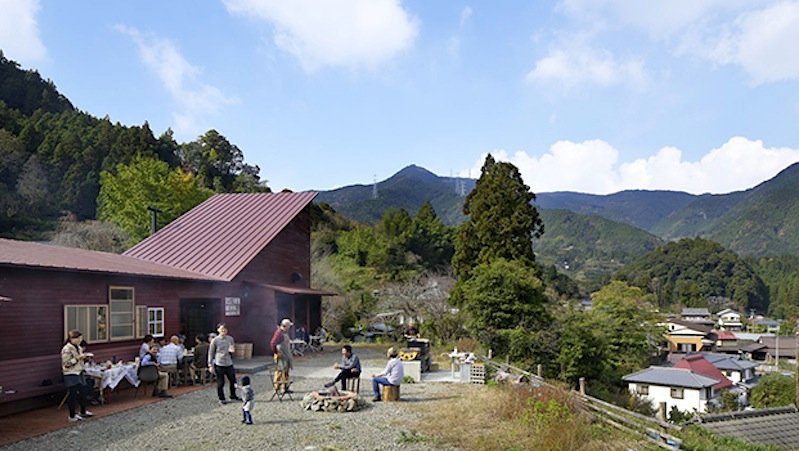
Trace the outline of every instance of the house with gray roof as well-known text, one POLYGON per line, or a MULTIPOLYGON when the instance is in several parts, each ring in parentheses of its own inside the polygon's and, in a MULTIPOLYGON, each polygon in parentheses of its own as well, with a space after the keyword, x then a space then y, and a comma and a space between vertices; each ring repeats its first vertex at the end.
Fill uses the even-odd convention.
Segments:
POLYGON ((680 368, 650 366, 649 368, 624 376, 623 380, 628 383, 628 390, 633 394, 641 398, 648 399, 652 404, 653 408, 657 408, 661 402, 666 403, 666 411, 669 412, 673 407, 677 407, 680 411, 695 412, 706 412, 708 403, 716 399, 716 393, 713 386, 719 383, 719 379, 709 377, 698 374, 688 369, 680 368))
POLYGON ((739 412, 702 416, 695 420, 699 426, 715 434, 720 436, 737 438, 751 443, 777 446, 787 449, 799 449, 799 412, 795 406, 781 408, 757 409, 739 412))

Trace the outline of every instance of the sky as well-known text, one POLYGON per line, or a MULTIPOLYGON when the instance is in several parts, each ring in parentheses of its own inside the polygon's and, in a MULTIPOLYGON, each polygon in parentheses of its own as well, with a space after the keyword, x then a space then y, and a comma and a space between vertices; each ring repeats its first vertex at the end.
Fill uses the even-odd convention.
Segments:
POLYGON ((675 0, 660 3, 636 0, 475 1, 325 0, 117 1, 0 0, 0 48, 7 57, 51 80, 82 111, 130 126, 148 123, 157 136, 170 127, 180 143, 189 141, 214 128, 239 147, 272 189, 322 190, 385 179, 411 163, 440 175, 478 177, 486 154, 514 163, 533 192, 567 191, 607 194, 627 189, 666 189, 695 193, 723 193, 752 188, 799 159, 799 0, 675 0))

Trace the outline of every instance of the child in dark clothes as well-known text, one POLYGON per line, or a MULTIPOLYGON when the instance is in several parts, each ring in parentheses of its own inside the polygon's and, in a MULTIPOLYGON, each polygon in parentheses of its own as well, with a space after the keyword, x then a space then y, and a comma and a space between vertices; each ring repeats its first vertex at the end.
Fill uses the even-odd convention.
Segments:
POLYGON ((249 376, 244 376, 241 380, 241 386, 239 387, 241 391, 242 407, 243 418, 242 423, 252 425, 253 423, 251 412, 254 406, 255 400, 253 388, 252 388, 249 376))

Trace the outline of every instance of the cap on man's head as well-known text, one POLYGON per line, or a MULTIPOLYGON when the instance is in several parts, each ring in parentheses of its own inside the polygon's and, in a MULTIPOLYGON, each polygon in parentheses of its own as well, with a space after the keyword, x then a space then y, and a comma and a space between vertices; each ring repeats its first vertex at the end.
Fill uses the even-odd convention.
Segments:
POLYGON ((285 327, 289 327, 293 326, 293 322, 290 319, 286 318, 281 321, 280 325, 285 327))

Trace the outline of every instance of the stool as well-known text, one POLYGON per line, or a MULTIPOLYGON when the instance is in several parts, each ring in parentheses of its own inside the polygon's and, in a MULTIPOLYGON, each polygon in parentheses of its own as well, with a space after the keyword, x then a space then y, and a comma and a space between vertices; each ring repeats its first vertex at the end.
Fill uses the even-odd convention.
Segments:
POLYGON ((287 374, 280 370, 275 370, 273 377, 273 388, 274 390, 272 396, 270 397, 270 401, 277 396, 278 400, 282 402, 284 396, 288 395, 291 401, 293 401, 290 388, 293 381, 288 380, 287 374))
POLYGON ((345 386, 347 391, 350 391, 359 394, 360 382, 360 377, 355 377, 353 378, 349 378, 345 379, 345 386))
POLYGON ((382 397, 383 401, 388 401, 386 402, 395 401, 399 401, 400 397, 400 385, 384 385, 382 388, 382 397))

